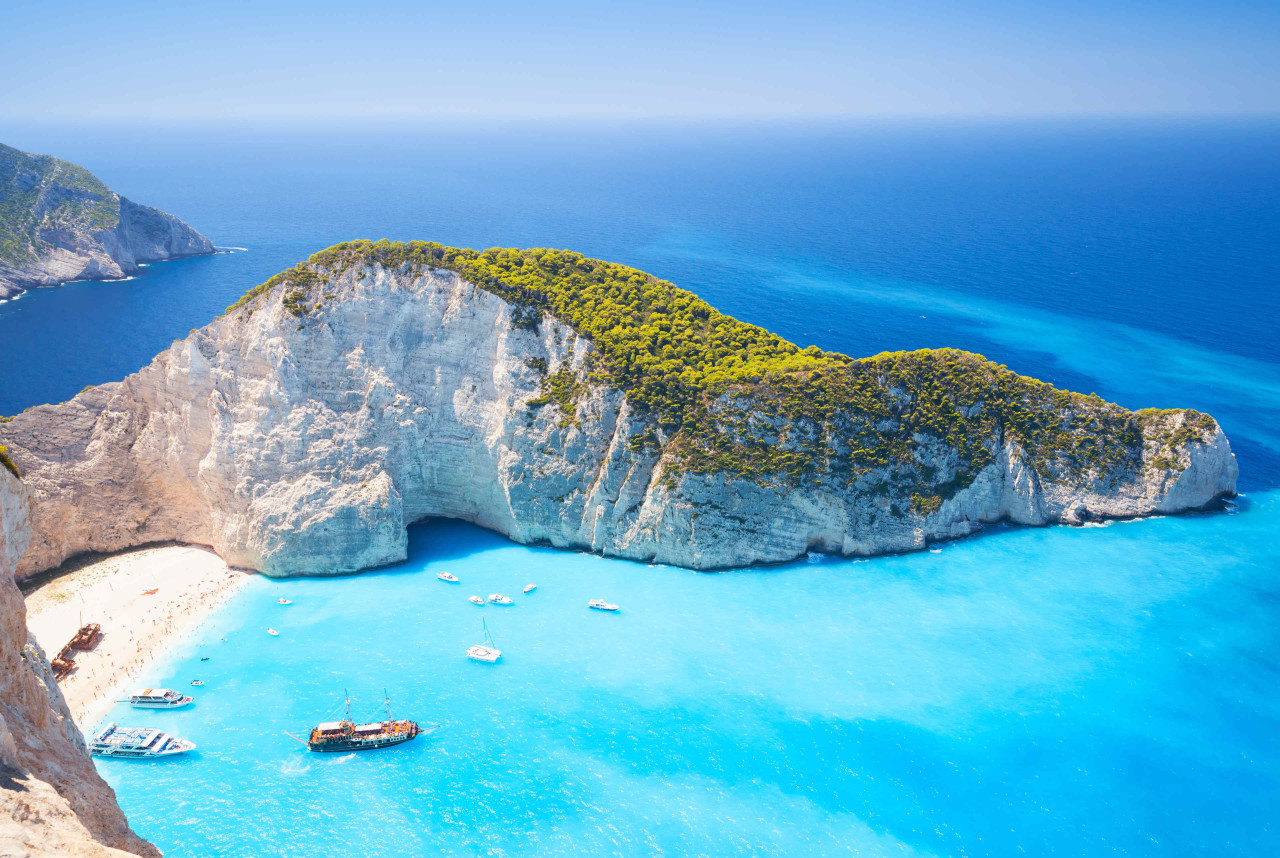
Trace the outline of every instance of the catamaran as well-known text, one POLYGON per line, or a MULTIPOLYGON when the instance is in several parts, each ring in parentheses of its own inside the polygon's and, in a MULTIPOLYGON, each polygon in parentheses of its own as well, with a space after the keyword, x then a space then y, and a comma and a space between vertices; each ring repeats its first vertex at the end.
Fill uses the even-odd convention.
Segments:
POLYGON ((158 730, 142 727, 126 728, 118 727, 115 723, 111 723, 88 739, 88 749, 91 754, 102 757, 151 758, 185 753, 196 748, 194 743, 168 735, 158 730))
POLYGON ((137 708, 172 709, 184 707, 194 702, 192 697, 182 695, 178 692, 170 689, 160 688, 146 688, 134 691, 125 702, 137 708))
POLYGON ((304 742, 291 734, 286 734, 305 745, 313 752, 338 752, 368 750, 388 747, 409 741, 421 734, 433 732, 440 725, 430 725, 426 730, 412 720, 394 720, 391 715, 390 701, 383 691, 387 716, 386 720, 357 725, 352 720, 350 710, 351 697, 346 697, 346 717, 339 721, 321 723, 311 731, 308 740, 304 742))
POLYGON ((468 658, 478 661, 489 663, 495 663, 501 656, 501 651, 497 649, 487 628, 487 624, 482 620, 486 644, 480 645, 474 645, 468 648, 467 653, 468 658))

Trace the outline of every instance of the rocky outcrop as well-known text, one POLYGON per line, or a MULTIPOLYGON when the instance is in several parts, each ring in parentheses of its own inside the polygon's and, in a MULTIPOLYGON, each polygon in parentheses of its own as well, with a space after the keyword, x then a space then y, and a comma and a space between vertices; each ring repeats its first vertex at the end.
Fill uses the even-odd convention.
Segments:
POLYGON ((82 167, 48 156, 38 156, 0 145, 0 300, 34 287, 57 285, 71 280, 120 278, 137 271, 140 264, 216 252, 212 243, 184 222, 157 209, 140 205, 118 195, 82 167))
POLYGON ((98 775, 42 651, 27 632, 24 600, 13 580, 14 569, 27 544, 31 527, 26 493, 20 481, 0 467, 0 854, 10 856, 84 856, 90 858, 133 855, 158 856, 159 851, 131 831, 110 787, 98 775))
POLYGON ((147 368, 117 383, 87 389, 68 403, 37 407, 0 426, 0 438, 25 476, 35 507, 33 536, 18 573, 31 574, 84 550, 111 551, 152 541, 177 540, 211 545, 227 562, 278 576, 351 572, 404 559, 407 523, 435 515, 471 521, 517 540, 706 570, 789 560, 813 550, 857 556, 911 550, 1004 520, 1037 524, 1147 515, 1198 508, 1234 491, 1237 469, 1228 441, 1212 418, 1188 411, 1134 412, 1027 380, 966 353, 912 354, 837 365, 875 413, 843 405, 818 418, 780 418, 782 404, 740 386, 711 398, 698 419, 720 433, 670 435, 662 420, 636 403, 603 365, 597 346, 554 315, 515 304, 449 270, 356 260, 345 266, 316 265, 266 289, 157 357, 147 368), (724 466, 681 438, 696 437, 727 450, 722 435, 742 435, 790 468, 765 474, 724 466), (938 366, 957 377, 981 376, 976 385, 941 387, 909 378, 902 367, 938 366), (998 385, 1019 391, 1020 399, 996 402, 998 385), (943 426, 935 415, 954 414, 959 423, 943 426), (815 465, 814 446, 832 451, 815 465))

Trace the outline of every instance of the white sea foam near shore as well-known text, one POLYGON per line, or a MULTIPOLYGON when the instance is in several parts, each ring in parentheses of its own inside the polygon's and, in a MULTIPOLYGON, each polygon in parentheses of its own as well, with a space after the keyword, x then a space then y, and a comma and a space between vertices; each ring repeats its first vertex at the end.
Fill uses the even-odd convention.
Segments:
POLYGON ((79 726, 89 730, 161 655, 188 634, 249 580, 250 574, 229 568, 213 551, 197 546, 160 546, 111 555, 44 584, 27 597, 28 627, 51 660, 83 624, 99 622, 104 635, 93 651, 75 653, 75 670, 59 684, 79 726))

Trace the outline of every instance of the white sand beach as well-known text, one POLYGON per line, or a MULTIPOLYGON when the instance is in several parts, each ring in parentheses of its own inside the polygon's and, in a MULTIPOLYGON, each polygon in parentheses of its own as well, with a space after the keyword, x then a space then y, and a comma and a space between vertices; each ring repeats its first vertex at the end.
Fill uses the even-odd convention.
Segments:
POLYGON ((82 728, 91 728, 123 693, 131 688, 156 657, 202 621, 248 581, 251 573, 231 569, 210 549, 194 546, 161 546, 120 553, 89 564, 45 584, 27 597, 28 625, 48 658, 53 659, 84 623, 99 623, 104 634, 94 650, 75 653, 75 669, 59 683, 72 713, 82 728))

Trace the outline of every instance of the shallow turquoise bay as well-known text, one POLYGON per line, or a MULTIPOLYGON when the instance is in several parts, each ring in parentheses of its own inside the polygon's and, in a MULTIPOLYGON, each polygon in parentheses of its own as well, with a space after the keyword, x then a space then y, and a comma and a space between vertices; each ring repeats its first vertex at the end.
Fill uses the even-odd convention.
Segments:
MULTIPOLYGON (((1262 621, 1280 597, 1270 553, 1280 494, 1244 500, 1245 511, 1072 529, 999 529, 983 538, 929 552, 859 562, 821 558, 781 567, 709 575, 516 545, 466 524, 436 523, 414 527, 411 561, 388 571, 328 580, 255 580, 186 647, 155 669, 151 679, 181 688, 201 677, 195 709, 145 717, 200 744, 198 755, 158 764, 100 761, 136 827, 172 855, 695 854, 1197 854, 1207 827, 1236 835, 1235 848, 1259 850, 1275 835, 1246 825, 1266 815, 1276 800, 1276 663, 1249 654, 1276 651, 1275 627, 1262 621), (289 738, 332 713, 348 686, 357 715, 376 711, 385 685, 397 712, 442 726, 434 735, 391 750, 344 756, 313 755, 289 738), (504 654, 494 667, 468 661, 465 648, 482 640, 482 616, 504 654), (514 594, 517 605, 475 607, 466 595, 514 594), (585 603, 598 595, 622 604, 618 616, 589 611, 585 603), (463 579, 454 586, 435 579, 445 569, 463 579)), ((126 722, 140 717, 120 706, 113 717, 126 722)))

